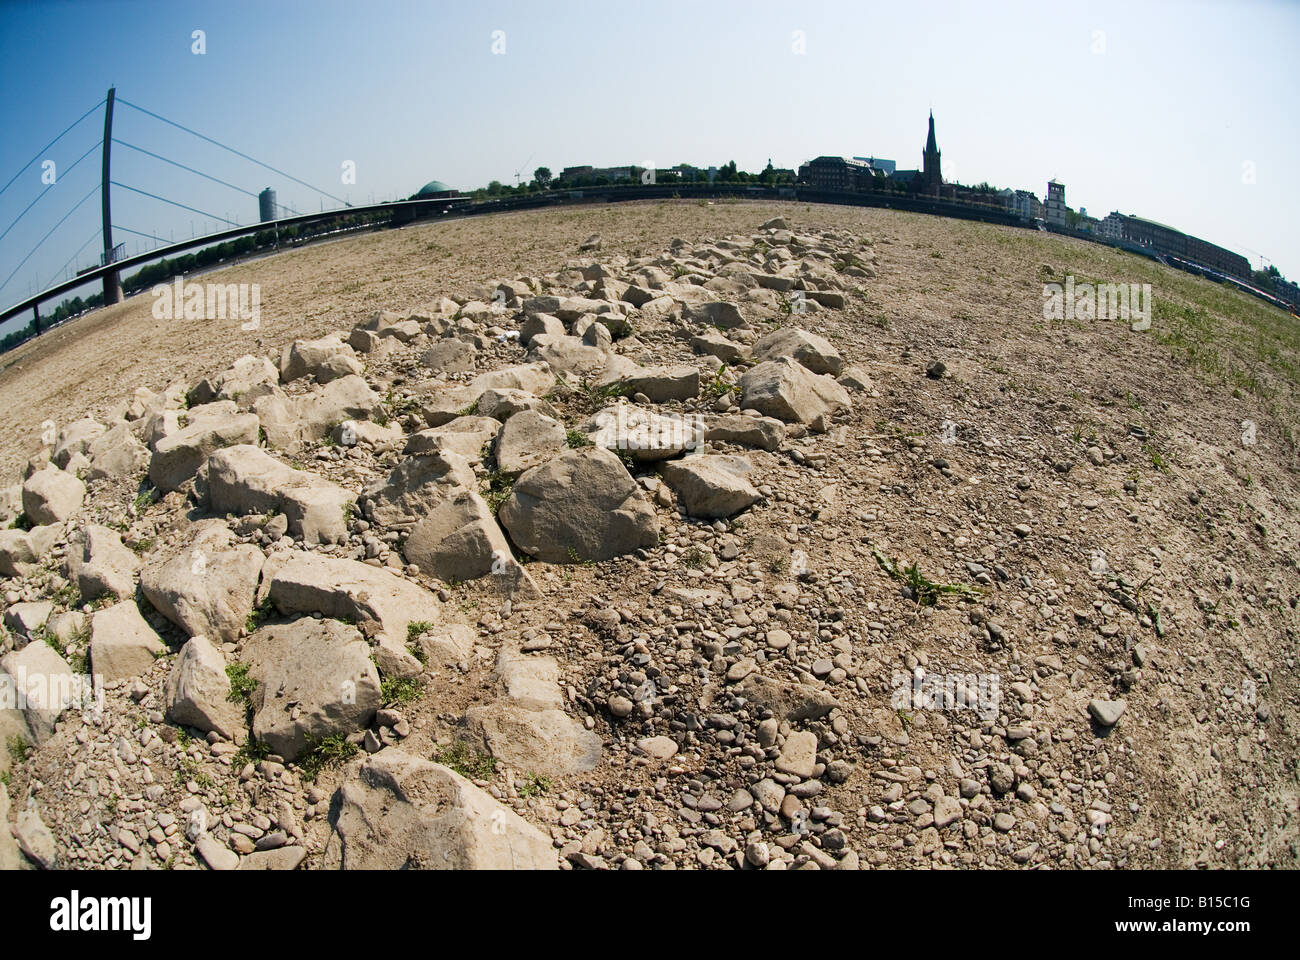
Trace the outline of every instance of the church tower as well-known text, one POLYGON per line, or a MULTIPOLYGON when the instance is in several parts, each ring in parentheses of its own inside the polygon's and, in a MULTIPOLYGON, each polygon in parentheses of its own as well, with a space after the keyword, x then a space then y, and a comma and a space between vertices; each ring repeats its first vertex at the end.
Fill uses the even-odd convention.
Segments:
POLYGON ((941 173, 940 162, 941 155, 936 140, 933 114, 931 110, 929 120, 929 128, 927 141, 923 154, 923 166, 922 181, 924 192, 933 196, 938 196, 943 181, 941 173))

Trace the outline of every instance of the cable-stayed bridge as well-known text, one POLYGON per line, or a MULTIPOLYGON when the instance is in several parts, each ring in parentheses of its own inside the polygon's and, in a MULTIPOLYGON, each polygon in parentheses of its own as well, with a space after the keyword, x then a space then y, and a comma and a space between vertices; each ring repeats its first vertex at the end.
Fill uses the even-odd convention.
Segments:
POLYGON ((33 222, 58 200, 65 202, 61 214, 24 254, 0 265, 0 322, 30 312, 36 334, 42 329, 41 306, 90 283, 101 283, 104 305, 122 301, 121 272, 181 252, 267 231, 274 233, 342 215, 359 218, 410 205, 420 212, 447 205, 448 201, 404 201, 357 206, 312 183, 166 116, 122 98, 111 88, 106 96, 68 124, 0 187, 0 245, 20 223, 33 222), (223 216, 173 197, 148 189, 160 164, 241 195, 240 204, 255 209, 242 196, 259 202, 261 195, 232 181, 233 175, 218 176, 176 158, 175 153, 155 144, 144 145, 114 136, 114 112, 125 108, 154 124, 178 130, 202 145, 208 155, 223 152, 238 159, 238 166, 273 174, 277 185, 295 184, 319 196, 320 210, 306 213, 277 203, 271 220, 223 216), (113 199, 124 196, 138 197, 203 217, 205 232, 197 232, 191 219, 191 236, 178 242, 140 224, 114 223, 112 212, 113 199), (25 297, 17 291, 20 274, 36 254, 52 243, 55 249, 71 251, 65 262, 48 276, 29 281, 25 297), (102 135, 62 169, 54 168, 50 151, 66 141, 70 143, 92 126, 102 110, 102 135), (99 225, 88 235, 70 236, 69 221, 97 196, 100 208, 99 225), (100 176, 85 192, 70 175, 79 168, 90 169, 98 158, 100 176), (11 204, 5 199, 21 197, 21 185, 34 179, 38 161, 42 186, 28 202, 11 204), (123 152, 142 161, 120 180, 115 179, 114 161, 120 166, 123 152), (147 248, 128 257, 123 237, 143 239, 147 248), (85 269, 77 269, 87 252, 98 260, 85 269))

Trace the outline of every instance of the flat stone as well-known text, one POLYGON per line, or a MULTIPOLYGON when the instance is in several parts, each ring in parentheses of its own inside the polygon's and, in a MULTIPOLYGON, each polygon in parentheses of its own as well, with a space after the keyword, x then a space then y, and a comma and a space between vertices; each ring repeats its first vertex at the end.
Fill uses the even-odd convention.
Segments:
POLYGON ((663 761, 669 760, 678 753, 678 744, 669 737, 661 735, 642 739, 637 741, 638 748, 655 759, 663 761))
POLYGON ((1088 710, 1093 719, 1101 726, 1106 728, 1113 727, 1119 720, 1125 711, 1127 706, 1125 701, 1121 700, 1114 701, 1098 699, 1091 699, 1088 705, 1088 710))
POLYGON ((813 776, 817 762, 817 738, 812 732, 796 731, 788 736, 774 765, 779 772, 791 774, 805 779, 813 776))

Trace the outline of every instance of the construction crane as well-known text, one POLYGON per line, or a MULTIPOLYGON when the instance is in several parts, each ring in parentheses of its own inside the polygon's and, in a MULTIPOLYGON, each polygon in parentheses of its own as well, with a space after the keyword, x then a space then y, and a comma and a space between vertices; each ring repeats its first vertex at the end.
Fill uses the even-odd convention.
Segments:
POLYGON ((535 154, 531 154, 522 166, 515 172, 516 185, 517 189, 521 184, 521 176, 522 172, 528 165, 535 154))

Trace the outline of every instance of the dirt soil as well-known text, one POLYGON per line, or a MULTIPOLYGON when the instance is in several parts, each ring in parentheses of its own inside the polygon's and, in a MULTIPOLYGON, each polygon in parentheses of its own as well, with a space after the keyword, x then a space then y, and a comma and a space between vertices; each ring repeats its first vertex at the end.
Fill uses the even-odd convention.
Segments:
MULTIPOLYGON (((751 784, 739 750, 705 718, 729 709, 707 677, 736 665, 734 650, 679 643, 680 636, 775 618, 793 635, 788 679, 811 682, 816 661, 849 651, 853 679, 839 686, 840 714, 809 726, 853 772, 810 801, 821 845, 829 821, 866 866, 1295 867, 1300 864, 1300 696, 1295 671, 1300 572, 1296 322, 1248 297, 1109 248, 1039 233, 890 211, 801 204, 661 202, 508 214, 412 227, 304 248, 209 274, 204 281, 261 284, 262 327, 154 320, 148 292, 64 326, 0 359, 0 468, 12 483, 40 444, 41 423, 105 415, 138 388, 196 381, 248 353, 276 356, 282 344, 359 324, 379 309, 408 312, 439 296, 471 295, 489 279, 548 274, 582 259, 577 247, 592 233, 604 238, 599 260, 667 251, 672 241, 751 236, 767 218, 786 217, 796 232, 838 231, 872 240, 876 274, 843 309, 818 311, 804 327, 829 339, 875 386, 829 429, 752 458, 772 494, 720 531, 665 510, 660 549, 596 566, 529 564, 548 601, 502 619, 490 584, 453 585, 453 601, 479 622, 488 649, 523 635, 573 633, 546 651, 560 661, 573 715, 587 714, 615 761, 549 785, 549 793, 524 798, 509 782, 500 790, 524 816, 550 830, 570 862, 615 865, 636 854, 648 866, 721 866, 735 845, 714 840, 786 834, 779 818, 727 812, 734 791, 751 784), (1042 284, 1065 277, 1152 284, 1157 310, 1151 331, 1133 331, 1123 322, 1044 320, 1042 284), (989 724, 959 712, 898 709, 890 701, 897 674, 918 668, 999 676, 1005 717, 989 724), (666 610, 664 583, 709 588, 728 537, 767 591, 742 611, 666 610), (604 704, 645 680, 645 656, 679 685, 674 714, 614 720, 604 704), (974 777, 980 790, 961 831, 938 833, 929 807, 974 777), (932 583, 979 591, 975 603, 942 593, 933 605, 888 573, 882 557, 932 583), (667 773, 630 748, 638 738, 665 733, 681 740, 682 753, 667 773), (1125 714, 1112 730, 1089 721, 1089 700, 1125 700, 1125 714), (787 578, 801 600, 761 604, 787 578), (985 787, 1005 765, 1012 789, 985 787), (807 558, 808 572, 790 571, 792 551, 807 558), (615 627, 591 613, 618 610, 615 627)), ((491 667, 490 657, 408 710, 426 754, 445 738, 491 667)))

